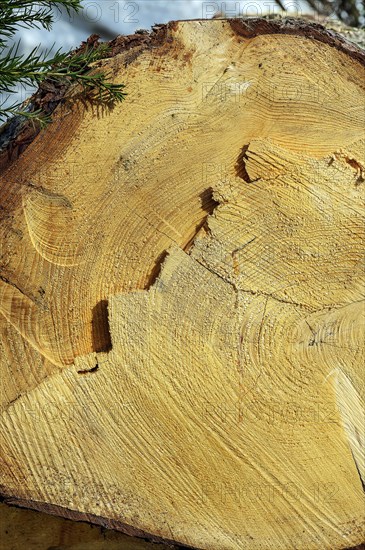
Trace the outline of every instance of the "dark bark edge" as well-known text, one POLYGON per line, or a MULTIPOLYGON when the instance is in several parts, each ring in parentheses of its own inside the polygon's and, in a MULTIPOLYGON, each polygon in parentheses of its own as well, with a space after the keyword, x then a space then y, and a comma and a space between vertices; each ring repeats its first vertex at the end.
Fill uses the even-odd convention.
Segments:
POLYGON ((75 522, 82 522, 101 527, 110 530, 118 531, 124 534, 151 542, 177 546, 181 550, 202 550, 197 547, 187 546, 180 542, 173 540, 164 538, 151 534, 115 519, 111 519, 84 512, 75 511, 65 507, 42 502, 24 499, 12 496, 7 496, 1 495, 0 501, 9 506, 31 510, 63 518, 75 522))
MULTIPOLYGON (((149 542, 164 544, 170 547, 177 547, 181 550, 203 550, 202 548, 189 546, 177 541, 156 536, 114 519, 109 519, 93 514, 75 511, 61 506, 10 496, 5 496, 4 494, 0 496, 0 501, 9 506, 31 510, 63 518, 70 521, 82 522, 101 527, 110 530, 115 530, 130 536, 142 539, 149 542)), ((358 545, 350 547, 344 547, 343 550, 365 550, 365 542, 358 545)))
POLYGON ((320 24, 292 18, 273 20, 260 18, 246 19, 237 19, 228 20, 233 31, 239 36, 246 38, 252 38, 256 36, 267 34, 283 34, 303 37, 321 42, 335 48, 351 57, 364 66, 365 66, 365 50, 346 39, 342 35, 335 31, 326 28, 320 24))

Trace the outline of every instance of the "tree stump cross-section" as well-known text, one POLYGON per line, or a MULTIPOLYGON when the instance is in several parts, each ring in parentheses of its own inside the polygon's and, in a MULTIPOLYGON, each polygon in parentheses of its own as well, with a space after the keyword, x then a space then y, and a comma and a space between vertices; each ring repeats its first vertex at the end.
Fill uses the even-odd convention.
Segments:
POLYGON ((2 410, 0 492, 6 502, 78 520, 84 520, 135 535, 200 549, 342 549, 362 543, 364 531, 364 279, 363 256, 364 220, 364 51, 317 24, 288 20, 214 20, 175 21, 155 28, 151 33, 119 38, 112 43, 113 56, 100 62, 128 92, 127 99, 108 112, 68 95, 53 114, 53 122, 39 133, 20 156, 3 162, 1 180, 1 238, 0 295, 2 410))

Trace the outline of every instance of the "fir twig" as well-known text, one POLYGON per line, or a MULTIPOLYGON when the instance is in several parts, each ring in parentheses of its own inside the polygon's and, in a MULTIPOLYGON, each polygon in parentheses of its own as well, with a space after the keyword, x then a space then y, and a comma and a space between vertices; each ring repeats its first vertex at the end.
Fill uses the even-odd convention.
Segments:
MULTIPOLYGON (((58 84, 68 84, 76 83, 80 84, 83 91, 92 96, 97 91, 99 100, 108 104, 121 101, 125 98, 124 85, 109 82, 105 73, 95 71, 92 67, 94 63, 107 55, 108 50, 106 45, 92 46, 88 45, 83 50, 76 52, 63 52, 59 50, 52 54, 53 48, 42 52, 40 46, 34 49, 27 55, 19 54, 19 43, 6 50, 6 40, 13 35, 17 27, 31 27, 40 25, 49 30, 53 21, 52 6, 65 8, 69 13, 73 10, 79 10, 81 6, 80 0, 0 0, 0 67, 0 91, 10 95, 14 93, 19 85, 27 85, 38 86, 46 80, 58 84)), ((4 101, 0 108, 0 120, 13 115, 21 115, 31 119, 37 120, 43 123, 46 119, 41 110, 26 108, 20 103, 7 106, 4 101)))

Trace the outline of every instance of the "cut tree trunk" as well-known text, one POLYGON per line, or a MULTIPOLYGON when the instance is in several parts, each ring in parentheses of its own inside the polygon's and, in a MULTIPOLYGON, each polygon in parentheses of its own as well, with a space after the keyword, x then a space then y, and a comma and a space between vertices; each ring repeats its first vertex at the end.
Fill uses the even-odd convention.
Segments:
POLYGON ((132 534, 204 549, 341 549, 362 543, 364 530, 364 402, 363 365, 364 276, 362 247, 364 234, 364 51, 319 25, 293 20, 218 20, 176 21, 151 32, 113 41, 113 56, 99 64, 113 73, 115 82, 126 83, 127 99, 109 111, 78 99, 74 89, 55 110, 52 123, 36 136, 19 158, 12 147, 4 161, 1 185, 1 271, 0 278, 2 410, 1 493, 6 502, 77 520, 85 520, 132 534))

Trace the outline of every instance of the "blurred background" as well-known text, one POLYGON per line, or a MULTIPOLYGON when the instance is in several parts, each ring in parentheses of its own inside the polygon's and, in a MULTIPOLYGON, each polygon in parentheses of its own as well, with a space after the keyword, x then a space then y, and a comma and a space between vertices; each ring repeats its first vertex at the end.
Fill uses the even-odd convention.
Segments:
POLYGON ((246 16, 259 16, 270 13, 284 14, 300 16, 302 14, 323 15, 328 18, 339 18, 348 24, 357 26, 363 24, 364 0, 248 0, 221 2, 217 1, 187 0, 83 0, 83 12, 69 16, 65 11, 55 10, 55 22, 52 32, 48 33, 43 30, 34 30, 22 32, 22 45, 25 50, 32 48, 41 42, 46 48, 55 43, 56 47, 67 49, 75 47, 88 36, 93 33, 99 34, 103 40, 109 40, 120 34, 132 34, 138 29, 149 29, 154 23, 164 23, 174 19, 210 18, 219 14, 229 17, 246 16))
POLYGON ((75 14, 68 15, 65 10, 54 9, 55 22, 50 33, 42 29, 24 30, 15 37, 21 38, 23 51, 28 51, 40 43, 45 49, 54 44, 56 49, 60 47, 66 50, 76 47, 91 34, 95 33, 100 35, 102 40, 109 40, 120 34, 132 34, 138 29, 149 29, 154 23, 165 23, 171 20, 178 19, 210 18, 220 14, 228 17, 249 16, 260 16, 266 14, 296 15, 312 14, 314 18, 323 16, 327 19, 341 19, 347 24, 357 26, 364 24, 364 0, 247 0, 222 2, 216 1, 183 0, 83 0, 83 11, 75 14))

